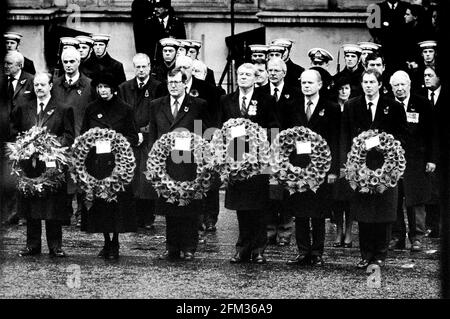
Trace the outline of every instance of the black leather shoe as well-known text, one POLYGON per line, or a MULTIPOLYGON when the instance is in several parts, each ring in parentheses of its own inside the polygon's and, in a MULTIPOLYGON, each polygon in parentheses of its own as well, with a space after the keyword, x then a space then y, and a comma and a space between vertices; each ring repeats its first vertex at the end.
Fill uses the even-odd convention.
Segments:
POLYGON ((19 254, 20 257, 28 256, 39 255, 41 252, 41 250, 36 248, 32 248, 26 247, 20 251, 19 254))
POLYGON ((369 263, 369 261, 365 259, 361 259, 363 260, 360 260, 356 266, 359 269, 364 269, 368 267, 369 263))
POLYGON ((422 251, 422 246, 420 241, 418 240, 414 240, 411 246, 411 251, 414 252, 418 252, 422 251))
POLYGON ((181 259, 180 254, 180 252, 166 251, 165 253, 159 256, 158 255, 158 259, 162 260, 166 260, 171 261, 179 260, 181 259))
POLYGON ((258 264, 265 264, 267 262, 265 257, 261 254, 257 254, 252 257, 252 262, 258 264))
POLYGON ((52 257, 57 257, 61 258, 66 257, 66 253, 61 249, 60 248, 56 249, 53 249, 49 251, 49 255, 52 257))
POLYGON ((403 238, 402 240, 397 238, 394 238, 390 241, 389 246, 389 250, 400 249, 405 249, 405 241, 403 238))
POLYGON ((182 258, 186 261, 190 261, 194 260, 194 254, 191 252, 185 252, 184 254, 184 258, 182 258))
POLYGON ((238 252, 230 259, 230 263, 239 263, 246 262, 250 261, 250 258, 246 256, 239 252, 238 252))
POLYGON ((108 259, 110 254, 110 247, 108 246, 104 246, 100 252, 98 253, 97 257, 101 258, 105 258, 108 259))
POLYGON ((115 260, 119 259, 119 245, 113 245, 111 246, 110 255, 110 259, 117 259, 115 260))
POLYGON ((298 255, 293 259, 291 259, 286 262, 286 264, 291 265, 301 265, 305 266, 307 265, 311 265, 311 256, 307 255, 298 255))
POLYGON ((320 267, 324 265, 324 262, 321 256, 312 256, 311 259, 311 265, 318 267, 320 267))
POLYGON ((381 260, 377 259, 379 260, 375 260, 371 262, 371 264, 375 264, 379 266, 380 267, 384 267, 385 265, 385 261, 381 260))

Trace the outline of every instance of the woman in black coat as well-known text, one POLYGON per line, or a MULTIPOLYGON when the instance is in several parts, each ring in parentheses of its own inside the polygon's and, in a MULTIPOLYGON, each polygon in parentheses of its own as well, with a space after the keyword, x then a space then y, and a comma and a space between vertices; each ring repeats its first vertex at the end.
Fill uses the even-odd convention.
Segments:
MULTIPOLYGON (((130 232, 135 232, 137 228, 135 211, 132 206, 133 204, 131 186, 126 186, 124 191, 117 193, 117 201, 109 202, 99 198, 94 198, 91 208, 88 210, 84 207, 82 217, 82 230, 92 233, 103 233, 105 242, 103 248, 98 255, 100 257, 117 259, 119 256, 119 233, 130 232), (112 241, 109 233, 113 234, 112 241)), ((87 106, 81 130, 81 134, 94 127, 110 129, 122 134, 129 142, 133 146, 137 146, 138 142, 138 136, 136 127, 134 122, 132 108, 116 96, 117 89, 117 85, 114 78, 108 74, 103 74, 91 81, 96 90, 98 98, 87 106)), ((86 168, 89 173, 96 178, 101 179, 110 175, 113 168, 114 158, 113 153, 101 154, 95 154, 95 151, 91 150, 86 159, 86 168)))

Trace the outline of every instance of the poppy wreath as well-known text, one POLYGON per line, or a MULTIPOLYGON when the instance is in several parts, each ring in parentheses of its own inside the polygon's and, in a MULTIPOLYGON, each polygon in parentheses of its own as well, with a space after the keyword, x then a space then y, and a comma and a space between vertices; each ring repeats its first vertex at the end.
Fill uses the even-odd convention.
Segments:
POLYGON ((281 131, 274 140, 271 146, 271 155, 270 166, 272 171, 272 175, 270 180, 271 184, 278 184, 283 186, 291 195, 297 192, 305 192, 309 190, 316 192, 321 184, 325 181, 326 174, 331 169, 331 151, 326 141, 321 136, 310 129, 302 126, 298 126, 281 131), (289 157, 293 151, 297 150, 297 143, 306 143, 310 145, 310 163, 304 168, 295 166, 289 162, 289 157))
POLYGON ((394 139, 393 135, 383 132, 379 133, 377 129, 363 132, 353 139, 353 143, 350 151, 347 155, 347 161, 344 167, 345 177, 349 182, 349 184, 352 189, 361 193, 382 193, 388 189, 396 186, 399 179, 403 176, 406 166, 405 152, 401 145, 400 141, 394 139), (384 162, 381 168, 373 170, 367 167, 366 160, 368 149, 367 151, 366 141, 371 138, 378 138, 380 143, 373 148, 380 152, 384 158, 384 162))
POLYGON ((62 147, 56 136, 47 131, 47 127, 33 126, 32 128, 18 135, 15 143, 7 143, 7 151, 11 167, 11 174, 17 176, 17 187, 20 192, 27 197, 32 196, 45 197, 48 193, 55 192, 65 181, 65 171, 70 162, 70 158, 68 155, 68 147, 62 147), (41 175, 33 178, 27 176, 21 164, 25 161, 31 161, 33 168, 36 168, 37 161, 45 162, 45 169, 41 175))
POLYGON ((136 165, 133 151, 130 144, 122 134, 110 129, 103 129, 96 127, 89 130, 76 138, 72 147, 72 154, 74 162, 73 168, 71 172, 72 179, 77 183, 86 194, 86 201, 93 201, 94 197, 100 198, 108 202, 117 201, 117 193, 126 190, 124 186, 130 184, 133 178, 136 165), (115 161, 115 165, 110 176, 103 179, 98 179, 89 174, 87 171, 85 163, 87 156, 91 149, 96 146, 96 141, 109 141, 115 161))
POLYGON ((255 175, 260 174, 268 167, 270 156, 270 144, 267 138, 267 132, 257 124, 247 119, 241 118, 235 118, 227 121, 220 130, 216 130, 211 141, 211 144, 214 152, 213 165, 220 177, 222 182, 225 186, 232 184, 237 181, 244 181, 255 175), (249 152, 242 155, 242 160, 235 160, 233 156, 229 151, 235 138, 232 134, 234 128, 245 127, 245 135, 239 136, 249 144, 249 152))
POLYGON ((174 204, 178 202, 178 206, 186 206, 193 200, 201 199, 205 197, 208 190, 210 189, 213 170, 211 163, 211 159, 212 155, 211 146, 206 140, 196 134, 186 131, 174 131, 162 135, 153 145, 149 153, 148 159, 146 164, 147 168, 145 175, 152 185, 159 196, 167 199, 166 202, 174 204), (167 172, 166 165, 166 161, 175 149, 177 139, 189 139, 189 149, 192 150, 194 161, 196 165, 196 176, 194 180, 190 181, 178 181, 171 178, 167 172))

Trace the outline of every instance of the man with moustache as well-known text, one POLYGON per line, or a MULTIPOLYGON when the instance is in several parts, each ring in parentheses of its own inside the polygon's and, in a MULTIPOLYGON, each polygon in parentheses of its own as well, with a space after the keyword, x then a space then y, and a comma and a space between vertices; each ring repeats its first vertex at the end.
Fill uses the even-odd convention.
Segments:
MULTIPOLYGON (((25 248, 20 251, 19 256, 29 256, 41 254, 41 221, 45 219, 47 243, 51 257, 66 257, 65 253, 62 249, 62 223, 70 217, 70 213, 67 209, 67 200, 66 185, 65 183, 55 192, 48 193, 43 196, 35 196, 29 197, 19 193, 18 211, 21 216, 27 219, 27 243, 25 248)), ((74 139, 74 117, 72 109, 58 101, 51 93, 52 86, 51 75, 44 73, 37 73, 34 79, 34 89, 36 98, 18 105, 10 118, 13 125, 13 135, 29 130, 34 126, 46 126, 49 132, 56 135, 62 147, 70 146, 74 139)), ((30 175, 40 176, 40 169, 45 169, 45 163, 39 162, 34 169, 29 159, 23 170, 30 175)))
MULTIPOLYGON (((225 198, 225 206, 227 209, 236 210, 239 227, 239 236, 236 245, 236 253, 230 260, 231 263, 239 263, 252 261, 253 263, 262 264, 266 263, 264 252, 267 243, 266 216, 265 212, 268 204, 269 193, 268 176, 263 174, 259 174, 245 181, 237 181, 227 187, 225 198)), ((234 92, 221 97, 220 104, 220 122, 224 123, 230 119, 235 118, 246 118, 268 130, 279 127, 278 121, 274 112, 274 98, 254 88, 258 74, 258 72, 253 64, 248 63, 244 63, 237 69, 237 79, 238 89, 234 92), (249 114, 248 110, 250 103, 257 106, 256 114, 249 114)), ((268 137, 270 141, 270 133, 268 137)))
POLYGON ((148 145, 148 139, 149 131, 148 122, 150 110, 150 102, 159 97, 165 95, 166 90, 159 81, 150 76, 151 65, 149 57, 145 54, 139 53, 133 57, 133 64, 135 71, 135 77, 123 83, 119 86, 119 97, 125 102, 132 106, 136 125, 139 132, 139 144, 134 150, 136 161, 136 170, 132 184, 133 191, 136 202, 136 213, 138 221, 138 225, 147 229, 152 229, 155 218, 154 211, 154 202, 150 196, 153 191, 150 184, 142 173, 146 170, 146 164, 149 152, 148 145))

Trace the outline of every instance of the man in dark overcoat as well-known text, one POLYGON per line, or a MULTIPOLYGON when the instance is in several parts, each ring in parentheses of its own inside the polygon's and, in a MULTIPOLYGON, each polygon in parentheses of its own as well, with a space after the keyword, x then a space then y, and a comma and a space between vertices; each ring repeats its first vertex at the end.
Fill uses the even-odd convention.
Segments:
POLYGON ((397 71, 391 77, 390 82, 395 99, 398 102, 402 105, 406 113, 407 123, 407 132, 403 146, 405 150, 406 162, 406 168, 403 179, 399 184, 399 196, 397 214, 397 221, 393 226, 392 239, 390 244, 390 248, 405 248, 406 228, 403 207, 404 200, 408 219, 408 237, 411 243, 411 251, 421 251, 421 241, 426 231, 425 219, 426 217, 425 204, 431 200, 431 181, 429 173, 433 173, 436 169, 437 155, 437 137, 433 119, 433 115, 431 107, 428 101, 424 98, 418 95, 411 94, 411 81, 407 73, 403 71, 397 71))
MULTIPOLYGON (((259 264, 265 263, 264 251, 267 243, 267 222, 266 209, 269 202, 269 188, 267 175, 260 174, 250 178, 245 181, 237 181, 227 187, 225 198, 225 207, 232 210, 236 210, 239 227, 239 237, 236 244, 236 253, 230 260, 231 263, 237 263, 249 261, 259 264)), ((224 123, 230 119, 235 118, 246 118, 268 130, 272 128, 278 128, 279 126, 275 113, 274 108, 275 101, 273 97, 257 90, 254 87, 258 73, 256 68, 253 64, 245 63, 238 68, 237 75, 238 90, 234 92, 221 97, 220 102, 220 114, 221 123, 224 123), (248 110, 250 103, 257 106, 256 114, 249 114, 248 110)))
MULTIPOLYGON (((41 253, 41 221, 45 219, 47 243, 50 255, 56 257, 65 257, 65 253, 62 249, 62 222, 70 218, 70 211, 66 210, 67 196, 66 185, 64 184, 55 192, 45 194, 43 197, 35 196, 28 197, 19 193, 18 208, 19 215, 27 219, 27 243, 25 248, 20 252, 20 256, 36 255, 41 253)), ((51 75, 44 73, 37 73, 34 79, 34 90, 37 97, 17 106, 11 117, 13 126, 13 135, 30 129, 34 126, 46 126, 49 132, 56 135, 62 147, 69 146, 73 143, 74 137, 74 116, 72 108, 61 103, 50 93, 52 86, 51 79, 51 75)), ((39 176, 39 164, 33 169, 29 159, 25 165, 25 169, 32 174, 39 176)))
POLYGON ((148 157, 148 135, 149 131, 148 122, 150 111, 150 102, 156 98, 160 97, 164 94, 166 90, 159 81, 150 76, 151 63, 149 58, 146 54, 138 53, 133 58, 133 63, 136 77, 123 83, 119 87, 119 97, 125 102, 132 106, 136 125, 139 132, 139 144, 134 150, 136 161, 136 170, 132 184, 134 196, 136 200, 136 210, 138 221, 138 225, 151 230, 155 218, 154 211, 154 201, 150 199, 153 191, 151 185, 146 179, 143 173, 146 169, 146 164, 148 157))
MULTIPOLYGON (((286 262, 292 265, 304 265, 323 266, 324 262, 322 258, 324 249, 325 231, 325 219, 328 215, 332 202, 331 184, 336 181, 339 170, 338 166, 339 120, 340 110, 338 105, 327 100, 319 94, 322 85, 321 76, 317 70, 308 70, 301 74, 301 87, 303 95, 290 111, 286 111, 283 115, 291 121, 288 127, 300 126, 307 127, 324 138, 330 148, 332 160, 330 169, 327 173, 326 179, 316 192, 309 190, 305 192, 293 194, 286 199, 286 209, 295 216, 296 240, 299 254, 294 258, 286 262)), ((305 167, 309 162, 309 153, 298 153, 292 159, 292 163, 296 166, 305 167)), ((281 121, 289 123, 287 119, 281 121)))
MULTIPOLYGON (((345 163, 352 144, 352 139, 356 137, 361 133, 370 129, 377 129, 381 132, 385 132, 392 135, 403 144, 406 131, 406 116, 404 110, 400 104, 385 95, 381 95, 379 91, 382 86, 381 75, 377 70, 367 70, 363 72, 362 83, 364 95, 350 100, 346 103, 343 116, 341 130, 340 157, 341 163, 345 163)), ((380 194, 366 194, 354 192, 350 199, 350 209, 354 214, 359 226, 359 232, 360 250, 362 259, 356 267, 363 269, 372 263, 383 267, 387 256, 392 224, 396 219, 396 214, 398 194, 398 187, 392 187, 380 194)), ((380 152, 369 151, 367 157, 367 166, 371 168, 380 167, 380 152)))
POLYGON ((333 77, 333 84, 340 81, 343 77, 347 77, 350 79, 351 91, 351 97, 358 96, 362 94, 361 82, 360 81, 361 75, 364 70, 363 66, 360 62, 362 51, 359 45, 353 44, 345 44, 341 47, 343 47, 345 67, 335 75, 333 77))
MULTIPOLYGON (((182 129, 202 136, 204 127, 208 125, 204 118, 207 106, 206 100, 188 95, 185 91, 186 83, 186 76, 180 68, 175 68, 167 75, 167 83, 169 95, 151 101, 150 106, 149 131, 149 150, 162 135, 173 131, 182 129), (194 131, 197 126, 200 132, 194 131)), ((161 197, 156 201, 156 211, 165 215, 166 221, 166 252, 160 259, 175 260, 183 259, 187 261, 193 260, 198 242, 198 221, 201 210, 201 200, 192 200, 187 206, 178 206, 178 203, 167 203, 165 198, 161 197)), ((195 178, 196 166, 193 162, 189 163, 174 164, 173 159, 167 159, 167 173, 176 180, 190 180, 195 178)))
MULTIPOLYGON (((282 114, 288 110, 293 109, 298 101, 301 93, 296 87, 290 86, 284 80, 286 75, 287 69, 286 63, 280 58, 274 57, 267 62, 267 70, 269 78, 269 83, 258 89, 274 97, 276 102, 275 111, 280 124, 280 131, 289 128, 284 125, 283 120, 289 120, 282 114)), ((279 200, 271 199, 268 215, 267 235, 269 244, 277 244, 281 246, 289 245, 294 227, 294 223, 293 216, 285 209, 283 200, 279 200)))

